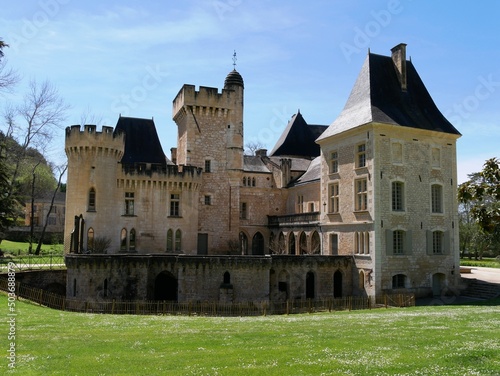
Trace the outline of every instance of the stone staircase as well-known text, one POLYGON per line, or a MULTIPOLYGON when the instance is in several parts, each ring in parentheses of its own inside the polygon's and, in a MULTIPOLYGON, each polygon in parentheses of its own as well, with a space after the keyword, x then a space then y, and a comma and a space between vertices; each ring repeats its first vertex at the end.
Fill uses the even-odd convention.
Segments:
POLYGON ((491 299, 500 296, 500 284, 497 284, 480 280, 474 279, 467 279, 468 285, 466 289, 462 291, 461 296, 485 300, 491 299))

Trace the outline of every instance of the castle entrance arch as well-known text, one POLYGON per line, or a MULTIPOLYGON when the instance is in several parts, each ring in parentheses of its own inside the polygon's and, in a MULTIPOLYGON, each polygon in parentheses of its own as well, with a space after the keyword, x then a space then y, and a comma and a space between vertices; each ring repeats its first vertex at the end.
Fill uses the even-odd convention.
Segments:
POLYGON ((334 298, 338 298, 342 297, 342 273, 338 270, 334 273, 333 280, 333 292, 334 298))
POLYGON ((159 273, 155 280, 154 295, 154 299, 158 300, 177 301, 178 297, 178 282, 174 275, 168 271, 164 271, 159 273))

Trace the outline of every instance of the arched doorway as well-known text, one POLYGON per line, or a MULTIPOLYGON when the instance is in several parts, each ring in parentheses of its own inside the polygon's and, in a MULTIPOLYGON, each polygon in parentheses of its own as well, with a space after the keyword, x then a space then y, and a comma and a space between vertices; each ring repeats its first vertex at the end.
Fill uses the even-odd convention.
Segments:
POLYGON ((259 232, 258 232, 253 236, 252 243, 252 254, 255 255, 264 255, 264 239, 263 235, 259 232))
POLYGON ((338 298, 342 297, 342 273, 338 270, 334 273, 333 280, 333 292, 334 298, 338 298))
POLYGON ((177 301, 178 297, 178 284, 177 280, 171 272, 165 271, 159 273, 155 280, 154 295, 154 299, 158 300, 177 301))
POLYGON ((314 299, 315 297, 315 277, 313 272, 309 271, 306 276, 306 299, 314 299))

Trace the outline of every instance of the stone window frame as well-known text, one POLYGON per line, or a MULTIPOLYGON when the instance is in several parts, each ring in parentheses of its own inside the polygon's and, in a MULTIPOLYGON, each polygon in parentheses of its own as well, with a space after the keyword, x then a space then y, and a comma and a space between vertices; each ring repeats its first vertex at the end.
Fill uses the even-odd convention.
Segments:
POLYGON ((328 213, 331 214, 335 214, 339 213, 340 193, 339 195, 340 189, 340 182, 336 181, 331 183, 328 186, 329 199, 328 206, 328 213))
POLYGON ((391 212, 402 213, 406 212, 405 197, 405 182, 401 180, 393 180, 391 183, 391 212))
POLYGON ((354 232, 354 254, 357 255, 369 255, 370 253, 370 235, 369 231, 358 231, 354 232))
POLYGON ((354 211, 359 212, 368 211, 368 177, 360 177, 362 178, 355 179, 354 182, 355 197, 354 198, 354 211))
POLYGON ((330 174, 334 174, 339 172, 339 160, 338 155, 339 155, 337 150, 334 150, 330 152, 330 156, 329 171, 330 174))
POLYGON ((95 212, 96 210, 96 191, 95 187, 91 187, 89 190, 88 195, 88 202, 87 211, 90 212, 95 212))
POLYGON ((181 193, 179 192, 172 192, 171 194, 170 192, 169 205, 169 217, 179 218, 182 217, 181 214, 181 193))
POLYGON ((204 205, 208 205, 208 206, 212 205, 212 195, 208 194, 209 195, 204 195, 204 205))
POLYGON ((443 185, 439 183, 433 183, 430 188, 431 190, 431 213, 434 214, 442 214, 444 213, 443 204, 443 185))
POLYGON ((247 202, 240 202, 240 214, 239 218, 244 220, 248 219, 248 206, 247 202))
POLYGON ((204 172, 207 173, 211 173, 212 171, 212 160, 210 159, 205 159, 204 164, 204 172))
POLYGON ((366 154, 367 148, 366 142, 364 142, 356 144, 355 151, 355 168, 362 168, 367 167, 367 158, 366 154))
POLYGON ((127 191, 129 192, 125 192, 125 211, 124 215, 127 216, 134 216, 135 210, 134 212, 135 206, 135 193, 133 192, 127 191))
POLYGON ((304 206, 303 208, 304 202, 304 196, 300 194, 298 194, 297 197, 297 213, 302 214, 300 213, 304 213, 304 206))

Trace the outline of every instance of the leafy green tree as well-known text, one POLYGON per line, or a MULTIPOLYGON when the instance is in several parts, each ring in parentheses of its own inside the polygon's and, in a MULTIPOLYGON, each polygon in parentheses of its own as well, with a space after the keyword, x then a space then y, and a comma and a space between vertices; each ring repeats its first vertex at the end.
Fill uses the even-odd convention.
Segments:
POLYGON ((485 162, 482 171, 469 175, 470 180, 461 184, 458 189, 458 197, 460 202, 464 204, 468 204, 470 208, 470 214, 480 227, 485 233, 492 234, 497 231, 500 224, 500 170, 499 161, 495 158, 491 158, 485 162))
POLYGON ((7 193, 10 189, 11 185, 9 178, 9 171, 5 156, 5 145, 0 142, 0 243, 5 238, 5 233, 9 227, 13 224, 15 215, 16 208, 16 204, 14 196, 8 196, 7 193))

